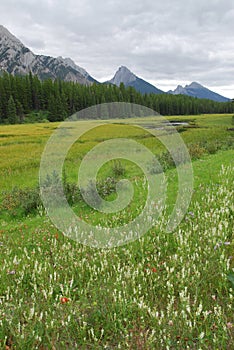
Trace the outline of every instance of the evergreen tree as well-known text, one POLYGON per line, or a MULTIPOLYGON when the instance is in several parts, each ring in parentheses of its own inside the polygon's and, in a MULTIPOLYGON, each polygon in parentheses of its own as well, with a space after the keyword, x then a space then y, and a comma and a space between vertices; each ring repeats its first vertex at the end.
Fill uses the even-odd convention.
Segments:
POLYGON ((19 122, 21 123, 23 122, 24 114, 24 110, 22 104, 18 101, 20 100, 16 100, 16 111, 17 115, 19 118, 19 122))
POLYGON ((14 124, 17 123, 18 120, 16 112, 16 106, 13 98, 12 95, 11 95, 8 101, 7 108, 7 117, 10 124, 14 124))
MULTIPOLYGON (((177 115, 209 113, 234 113, 234 105, 232 101, 223 103, 181 95, 176 96, 167 94, 147 94, 143 95, 138 92, 132 87, 126 87, 122 82, 119 87, 109 84, 95 84, 87 86, 72 82, 66 82, 59 80, 52 81, 51 79, 40 81, 37 76, 30 74, 26 76, 14 76, 4 73, 0 78, 0 122, 3 123, 8 120, 12 123, 18 122, 22 122, 24 115, 34 111, 49 111, 49 121, 59 121, 63 120, 68 116, 88 107, 100 104, 112 102, 130 102, 148 107, 163 115, 177 115)), ((106 109, 102 109, 98 108, 96 117, 101 118, 108 114, 106 109)), ((109 113, 117 114, 108 107, 108 108, 109 113)), ((132 114, 130 110, 124 114, 132 114)))

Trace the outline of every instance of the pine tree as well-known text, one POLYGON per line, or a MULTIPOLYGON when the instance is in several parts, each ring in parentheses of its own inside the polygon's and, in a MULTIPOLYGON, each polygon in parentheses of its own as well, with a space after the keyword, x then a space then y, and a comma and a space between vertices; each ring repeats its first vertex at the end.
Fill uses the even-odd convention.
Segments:
POLYGON ((16 110, 16 106, 13 98, 12 95, 11 95, 8 101, 7 108, 7 117, 10 124, 16 124, 18 120, 16 110))
MULTIPOLYGON (((37 76, 30 74, 26 76, 14 76, 4 73, 0 78, 0 123, 4 123, 8 121, 11 123, 22 122, 24 114, 28 114, 34 110, 49 112, 49 121, 59 121, 63 120, 68 116, 81 110, 93 105, 120 101, 135 103, 155 110, 163 115, 176 115, 210 113, 234 113, 234 105, 233 101, 222 103, 217 102, 206 99, 200 99, 182 95, 177 96, 165 94, 158 95, 154 94, 143 95, 138 92, 132 87, 125 87, 122 82, 119 86, 104 84, 95 84, 87 86, 78 84, 73 82, 66 82, 59 80, 54 81, 50 79, 40 81, 37 76)), ((109 114, 115 115, 116 114, 112 107, 102 109, 98 108, 97 115, 102 118, 109 114)), ((131 115, 131 110, 123 111, 123 115, 131 115)))
POLYGON ((19 118, 19 122, 21 123, 23 122, 24 114, 24 110, 22 104, 18 101, 20 100, 16 100, 16 109, 17 115, 19 118))
POLYGON ((55 98, 53 94, 52 93, 48 100, 48 109, 49 113, 48 120, 52 122, 56 121, 57 119, 57 115, 56 102, 55 98))

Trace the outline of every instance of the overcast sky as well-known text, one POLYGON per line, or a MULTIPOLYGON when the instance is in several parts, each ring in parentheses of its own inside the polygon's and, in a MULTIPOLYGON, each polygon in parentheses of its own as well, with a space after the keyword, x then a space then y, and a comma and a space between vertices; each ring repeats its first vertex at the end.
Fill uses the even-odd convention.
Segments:
POLYGON ((234 98, 234 0, 199 0, 63 0, 0 0, 0 24, 5 26, 28 47, 35 53, 56 56, 71 57, 78 65, 84 67, 96 80, 103 81, 111 78, 119 66, 125 65, 137 75, 164 90, 173 89, 179 84, 183 85, 195 81, 200 83, 227 97, 234 98))

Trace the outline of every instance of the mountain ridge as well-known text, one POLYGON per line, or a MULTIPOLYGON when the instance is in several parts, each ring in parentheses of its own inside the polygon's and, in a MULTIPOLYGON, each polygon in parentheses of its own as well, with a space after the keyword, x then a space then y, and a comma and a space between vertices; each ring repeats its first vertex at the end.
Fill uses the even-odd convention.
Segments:
POLYGON ((112 79, 106 82, 107 83, 113 84, 118 86, 121 84, 119 83, 124 83, 125 86, 130 86, 134 88, 139 92, 143 94, 155 93, 156 94, 165 94, 165 92, 159 89, 153 85, 142 79, 137 76, 132 72, 125 66, 120 66, 112 79))
POLYGON ((93 79, 86 70, 78 66, 69 58, 62 58, 61 56, 56 58, 50 56, 38 55, 34 54, 30 49, 24 46, 22 42, 11 33, 4 26, 0 25, 0 69, 14 75, 21 74, 27 74, 30 72, 37 75, 40 79, 51 78, 53 79, 60 78, 65 81, 72 81, 89 85, 97 80, 93 79))
MULTIPOLYGON (((11 74, 16 75, 32 73, 42 79, 50 78, 54 80, 58 78, 65 81, 70 81, 88 85, 99 82, 95 79, 83 68, 77 65, 71 58, 56 57, 35 54, 28 48, 4 26, 0 25, 0 74, 5 71, 11 74)), ((126 86, 130 86, 134 88, 139 92, 143 94, 171 94, 176 95, 180 94, 198 98, 205 98, 220 102, 225 102, 230 101, 230 99, 210 90, 195 81, 184 87, 182 85, 178 85, 176 89, 165 92, 134 74, 125 66, 120 66, 111 80, 104 83, 107 84, 113 84, 119 86, 122 82, 126 86)))
POLYGON ((183 86, 179 85, 177 87, 175 90, 169 90, 168 92, 169 94, 178 95, 180 94, 198 98, 204 98, 219 102, 226 102, 231 100, 217 93, 210 90, 199 83, 197 82, 192 82, 191 84, 183 86))

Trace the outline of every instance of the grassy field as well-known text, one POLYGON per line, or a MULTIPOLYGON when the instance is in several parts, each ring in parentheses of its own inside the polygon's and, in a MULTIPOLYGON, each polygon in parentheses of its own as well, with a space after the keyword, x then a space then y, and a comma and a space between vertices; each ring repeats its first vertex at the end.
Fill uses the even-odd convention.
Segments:
MULTIPOLYGON (((34 187, 38 182, 38 168, 40 163, 41 155, 44 149, 46 141, 59 124, 55 123, 41 123, 39 124, 32 124, 9 126, 0 126, 0 155, 1 159, 0 168, 0 189, 5 190, 11 189, 15 186, 25 186, 34 187)), ((79 140, 72 148, 67 157, 68 176, 75 182, 78 173, 74 167, 74 161, 77 166, 85 153, 101 141, 117 137, 121 138, 130 137, 147 146, 156 154, 160 153, 163 149, 161 144, 154 137, 143 130, 133 125, 146 125, 155 121, 155 117, 144 119, 115 120, 115 124, 104 125, 90 132, 79 140), (124 123, 128 124, 127 129, 124 123)), ((232 127, 232 115, 206 115, 202 116, 194 116, 170 117, 169 120, 187 121, 191 123, 189 128, 182 128, 187 130, 180 133, 186 144, 195 144, 201 142, 210 142, 212 143, 223 142, 231 137, 231 132, 227 131, 228 127, 232 127)))
MULTIPOLYGON (((46 142, 58 124, 53 123, 28 125, 0 126, 0 186, 1 190, 0 225, 1 276, 0 287, 0 349, 39 350, 88 349, 182 349, 234 349, 234 292, 233 185, 234 179, 233 136, 231 115, 201 115, 203 116, 170 117, 170 119, 189 123, 178 127, 178 131, 186 144, 192 158, 194 185, 192 201, 181 224, 171 234, 165 231, 166 221, 175 201, 178 184, 177 172, 171 163, 164 146, 146 130, 134 125, 154 125, 155 118, 111 121, 87 133, 73 145, 66 158, 65 170, 68 183, 76 182, 79 165, 85 154, 93 147, 102 141, 114 138, 132 138, 150 149, 165 166, 165 175, 168 182, 165 214, 151 230, 138 240, 123 246, 110 249, 96 249, 84 246, 67 238, 53 226, 40 204, 34 211, 24 214, 21 208, 30 197, 18 193, 20 188, 27 188, 26 192, 36 191, 40 161, 46 142)), ((88 222, 108 226, 114 223, 127 222, 137 215, 145 201, 146 189, 142 172, 131 163, 122 161, 120 166, 111 162, 100 170, 98 178, 101 184, 111 178, 114 182, 124 177, 132 181, 135 192, 133 200, 127 208, 112 217, 92 209, 79 198, 72 204, 74 211, 88 222)), ((109 201, 115 198, 114 190, 105 197, 109 201)))

